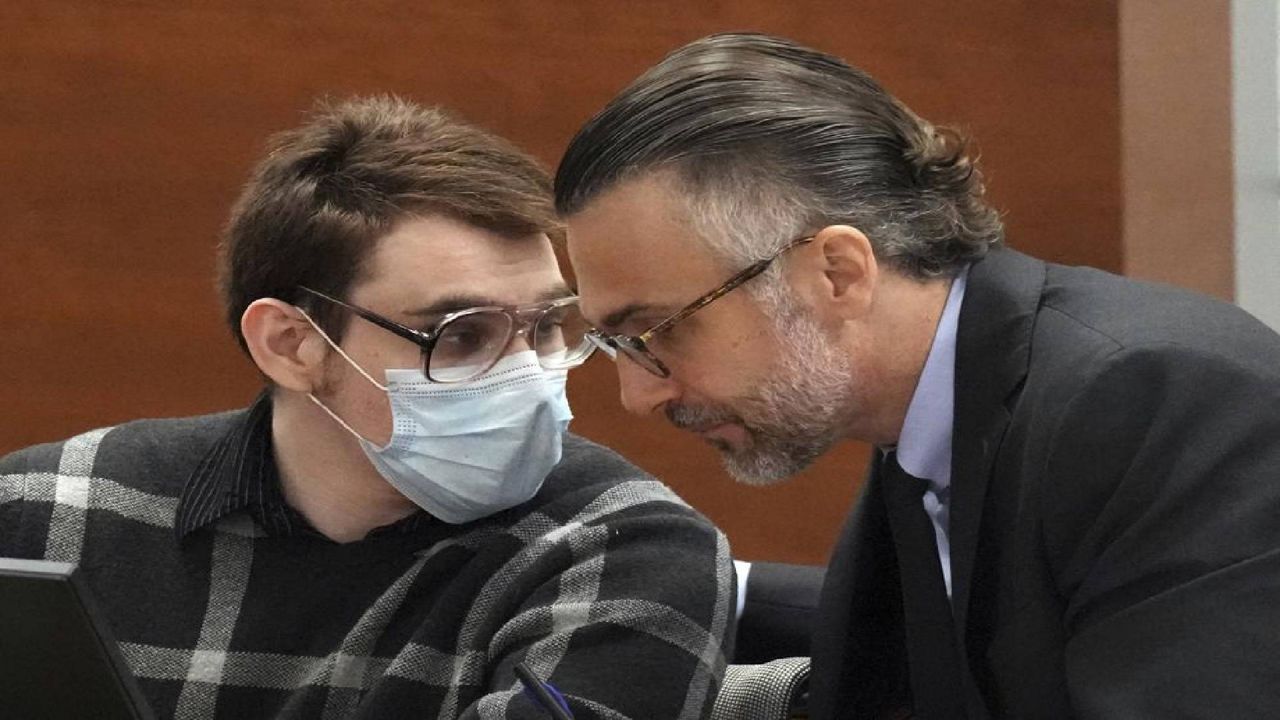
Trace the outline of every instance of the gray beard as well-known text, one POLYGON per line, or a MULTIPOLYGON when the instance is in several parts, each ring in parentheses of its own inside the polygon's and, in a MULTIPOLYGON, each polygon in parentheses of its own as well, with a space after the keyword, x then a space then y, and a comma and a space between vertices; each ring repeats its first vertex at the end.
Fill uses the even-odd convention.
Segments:
POLYGON ((797 313, 783 313, 778 316, 777 336, 786 349, 783 359, 773 373, 761 383, 757 391, 728 403, 709 406, 668 405, 665 413, 671 423, 685 429, 704 429, 728 423, 744 427, 750 439, 746 446, 736 448, 726 442, 714 439, 709 442, 720 451, 723 464, 729 474, 741 483, 758 486, 775 484, 804 470, 840 440, 854 409, 852 374, 848 359, 829 343, 817 325, 809 318, 797 313))

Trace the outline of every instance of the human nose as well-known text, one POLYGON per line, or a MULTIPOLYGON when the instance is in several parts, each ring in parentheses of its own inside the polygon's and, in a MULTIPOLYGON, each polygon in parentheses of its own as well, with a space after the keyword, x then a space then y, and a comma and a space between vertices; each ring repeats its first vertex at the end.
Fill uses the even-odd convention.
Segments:
POLYGON ((678 396, 678 387, 673 379, 656 375, 643 367, 624 353, 618 353, 616 364, 619 382, 621 403, 626 410, 634 414, 642 415, 654 412, 678 396))
POLYGON ((521 318, 517 318, 511 327, 510 338, 503 352, 503 356, 534 349, 533 333, 535 320, 521 318))

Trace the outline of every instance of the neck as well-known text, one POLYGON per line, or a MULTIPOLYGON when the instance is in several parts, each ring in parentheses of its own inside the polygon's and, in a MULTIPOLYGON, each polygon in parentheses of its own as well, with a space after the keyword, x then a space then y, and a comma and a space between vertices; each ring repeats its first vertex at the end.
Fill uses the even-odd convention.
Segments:
POLYGON ((275 456, 286 501, 306 518, 317 531, 335 542, 346 543, 362 539, 372 530, 404 518, 416 511, 417 507, 385 481, 376 471, 353 436, 303 394, 277 389, 273 398, 272 432, 275 456))
POLYGON ((949 279, 921 281, 886 272, 882 276, 871 311, 859 336, 857 355, 868 359, 861 373, 866 380, 865 390, 870 397, 865 404, 870 411, 859 427, 849 435, 879 446, 889 446, 897 443, 909 407, 925 365, 952 284, 949 279))

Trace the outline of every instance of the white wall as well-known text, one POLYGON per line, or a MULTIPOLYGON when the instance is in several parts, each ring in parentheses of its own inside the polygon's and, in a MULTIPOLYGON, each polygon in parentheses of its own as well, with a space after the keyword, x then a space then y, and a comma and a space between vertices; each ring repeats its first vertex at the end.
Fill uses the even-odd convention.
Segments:
POLYGON ((1238 304, 1280 332, 1280 105, 1276 100, 1280 92, 1280 17, 1275 0, 1232 0, 1233 128, 1235 199, 1235 254, 1236 300, 1238 304))

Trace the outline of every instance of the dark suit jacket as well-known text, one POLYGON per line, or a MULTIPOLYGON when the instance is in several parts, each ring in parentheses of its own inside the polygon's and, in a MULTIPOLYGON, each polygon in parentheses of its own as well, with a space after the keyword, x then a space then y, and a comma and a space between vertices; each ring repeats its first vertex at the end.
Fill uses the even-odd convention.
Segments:
MULTIPOLYGON (((1280 717, 1280 337, 1234 306, 1173 289, 1131 281, 1096 270, 1050 265, 1009 250, 996 250, 971 268, 958 328, 950 517, 954 617, 962 650, 969 717, 1067 718, 1280 717)), ((873 464, 869 481, 834 552, 824 589, 814 643, 813 706, 816 718, 880 717, 903 705, 906 673, 898 580, 880 492, 878 468, 873 464)))
POLYGON ((763 562, 753 562, 748 577, 743 612, 738 621, 733 656, 734 664, 758 664, 781 658, 810 656, 815 617, 824 578, 824 569, 816 566, 763 562))

